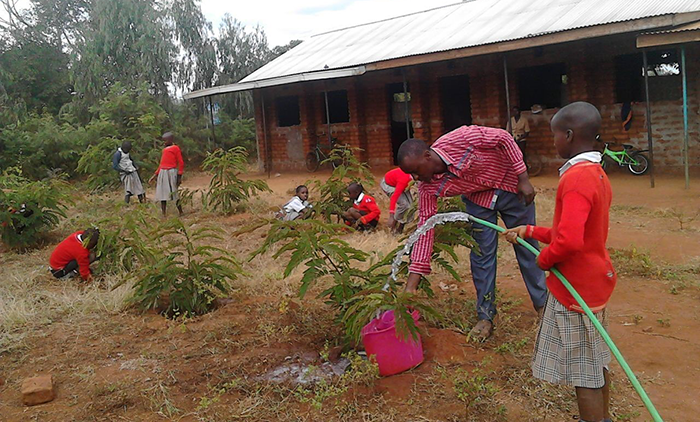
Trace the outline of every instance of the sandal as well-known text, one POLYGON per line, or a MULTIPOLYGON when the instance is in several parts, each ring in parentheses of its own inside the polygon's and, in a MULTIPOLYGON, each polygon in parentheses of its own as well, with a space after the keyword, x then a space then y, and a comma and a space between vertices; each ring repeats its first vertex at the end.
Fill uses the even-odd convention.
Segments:
POLYGON ((494 325, 492 321, 487 320, 479 320, 469 333, 467 337, 467 341, 472 340, 479 342, 483 342, 487 340, 492 334, 494 325))

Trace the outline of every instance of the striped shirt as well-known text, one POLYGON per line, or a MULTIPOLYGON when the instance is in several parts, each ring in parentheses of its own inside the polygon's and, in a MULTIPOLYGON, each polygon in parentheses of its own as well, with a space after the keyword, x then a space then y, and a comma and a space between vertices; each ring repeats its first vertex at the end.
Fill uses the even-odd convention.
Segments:
MULTIPOLYGON (((428 219, 437 213, 437 198, 464 195, 472 202, 483 207, 493 209, 500 190, 517 193, 518 176, 526 170, 521 151, 509 133, 501 129, 476 126, 463 126, 444 135, 434 142, 431 147, 448 166, 447 173, 435 174, 430 182, 422 182, 418 183, 419 199, 419 228, 428 219)), ((434 230, 430 230, 414 244, 411 255, 410 272, 426 275, 431 273, 430 261, 433 249, 434 237, 434 230)))

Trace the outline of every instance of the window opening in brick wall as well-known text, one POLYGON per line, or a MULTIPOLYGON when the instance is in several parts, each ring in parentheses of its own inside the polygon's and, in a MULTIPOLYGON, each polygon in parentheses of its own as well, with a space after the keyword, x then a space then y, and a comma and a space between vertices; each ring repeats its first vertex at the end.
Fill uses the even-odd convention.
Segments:
MULTIPOLYGON (((680 66, 678 57, 676 50, 663 50, 661 51, 652 51, 647 53, 647 59, 648 63, 647 72, 649 77, 668 76, 676 76, 680 75, 680 66)), ((642 69, 642 77, 644 74, 644 69, 642 69)))
POLYGON ((676 50, 659 50, 647 52, 648 67, 644 70, 642 53, 623 55, 615 57, 615 72, 616 102, 620 103, 627 102, 645 102, 644 83, 644 76, 645 70, 649 78, 650 101, 659 101, 678 100, 681 95, 681 88, 680 67, 676 50))
MULTIPOLYGON (((331 124, 340 123, 345 123, 350 121, 348 102, 347 90, 328 91, 328 101, 330 121, 331 124)), ((322 120, 323 124, 327 124, 326 114, 324 93, 321 93, 321 98, 322 120)))
POLYGON ((549 108, 560 107, 565 104, 567 96, 566 87, 568 80, 566 73, 566 67, 564 63, 551 64, 517 69, 517 75, 518 89, 521 110, 526 110, 531 108, 534 104, 538 104, 545 108, 549 108))
POLYGON ((278 127, 285 127, 300 125, 300 119, 299 100, 298 96, 285 96, 276 98, 276 111, 278 123, 278 127))

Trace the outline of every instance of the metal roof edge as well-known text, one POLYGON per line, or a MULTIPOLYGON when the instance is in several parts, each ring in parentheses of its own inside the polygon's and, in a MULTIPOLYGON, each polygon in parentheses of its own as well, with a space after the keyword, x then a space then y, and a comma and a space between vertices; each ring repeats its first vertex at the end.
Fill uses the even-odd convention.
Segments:
POLYGON ((245 91, 255 89, 294 83, 299 82, 329 79, 363 75, 366 71, 366 66, 354 66, 356 67, 309 72, 256 81, 237 83, 207 88, 187 93, 183 95, 183 99, 188 100, 220 94, 245 91))
POLYGON ((645 32, 637 36, 636 41, 637 48, 645 48, 666 46, 670 45, 691 43, 700 41, 700 20, 688 23, 665 30, 650 32, 645 32))

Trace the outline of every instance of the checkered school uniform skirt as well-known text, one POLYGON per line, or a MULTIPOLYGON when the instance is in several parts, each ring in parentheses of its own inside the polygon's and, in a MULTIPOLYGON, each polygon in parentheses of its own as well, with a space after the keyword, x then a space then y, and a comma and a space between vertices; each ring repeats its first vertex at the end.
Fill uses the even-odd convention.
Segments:
MULTIPOLYGON (((550 293, 547 300, 535 346, 532 362, 533 375, 537 378, 553 383, 588 388, 601 388, 605 384, 603 372, 611 360, 611 352, 589 318, 584 314, 569 310, 563 305, 550 293)), ((599 321, 606 327, 606 311, 603 310, 595 314, 599 321)))

